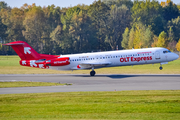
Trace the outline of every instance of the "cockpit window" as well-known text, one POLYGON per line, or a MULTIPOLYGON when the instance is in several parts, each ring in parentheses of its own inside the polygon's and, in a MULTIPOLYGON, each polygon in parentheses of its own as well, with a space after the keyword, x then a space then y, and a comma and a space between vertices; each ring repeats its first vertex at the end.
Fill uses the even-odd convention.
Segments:
POLYGON ((165 51, 162 52, 164 53, 171 53, 171 51, 167 50, 165 51))

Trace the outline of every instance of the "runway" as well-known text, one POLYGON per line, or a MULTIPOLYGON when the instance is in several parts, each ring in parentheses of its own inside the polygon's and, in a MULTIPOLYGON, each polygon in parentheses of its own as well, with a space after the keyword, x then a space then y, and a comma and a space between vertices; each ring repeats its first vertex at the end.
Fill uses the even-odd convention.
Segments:
POLYGON ((40 82, 44 82, 65 83, 69 83, 73 85, 64 86, 60 86, 42 87, 29 87, 9 88, 0 88, 0 94, 8 94, 29 93, 40 93, 61 92, 67 92, 88 91, 115 91, 136 90, 180 90, 180 75, 97 75, 93 77, 91 77, 88 75, 51 75, 46 74, 42 75, 0 75, 0 82, 5 81, 25 81, 40 82))

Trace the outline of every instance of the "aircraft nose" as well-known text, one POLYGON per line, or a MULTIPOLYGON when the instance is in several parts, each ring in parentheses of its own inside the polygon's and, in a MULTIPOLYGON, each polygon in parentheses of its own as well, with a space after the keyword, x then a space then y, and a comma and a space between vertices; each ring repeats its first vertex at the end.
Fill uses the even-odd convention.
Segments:
POLYGON ((175 60, 179 58, 179 55, 175 54, 174 57, 175 55, 175 60))

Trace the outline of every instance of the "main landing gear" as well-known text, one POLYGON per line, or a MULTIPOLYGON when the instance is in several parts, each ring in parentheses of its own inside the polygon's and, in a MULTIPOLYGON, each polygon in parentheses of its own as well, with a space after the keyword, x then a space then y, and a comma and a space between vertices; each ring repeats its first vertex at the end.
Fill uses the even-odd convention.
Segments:
POLYGON ((90 76, 94 76, 96 73, 94 70, 90 72, 90 76))
POLYGON ((90 76, 93 76, 97 73, 94 71, 94 67, 92 67, 92 71, 90 72, 90 76))

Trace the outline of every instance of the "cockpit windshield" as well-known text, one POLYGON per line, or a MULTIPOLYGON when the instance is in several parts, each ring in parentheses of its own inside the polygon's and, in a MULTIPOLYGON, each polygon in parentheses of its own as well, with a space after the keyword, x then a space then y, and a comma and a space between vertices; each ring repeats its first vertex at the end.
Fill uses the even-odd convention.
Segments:
POLYGON ((171 51, 169 50, 167 50, 162 52, 165 54, 166 53, 171 53, 171 51))

